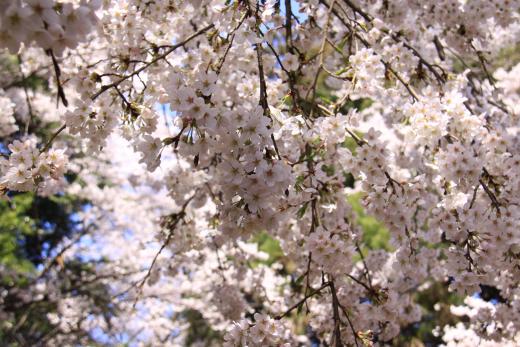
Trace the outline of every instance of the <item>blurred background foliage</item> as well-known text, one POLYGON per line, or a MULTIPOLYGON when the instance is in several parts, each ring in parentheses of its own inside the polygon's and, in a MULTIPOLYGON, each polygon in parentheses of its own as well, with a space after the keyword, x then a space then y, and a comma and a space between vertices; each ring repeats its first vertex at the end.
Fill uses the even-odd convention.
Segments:
MULTIPOLYGON (((58 255, 63 244, 68 244, 73 239, 77 241, 84 231, 76 216, 89 202, 62 194, 50 197, 41 197, 31 192, 26 193, 9 193, 9 200, 0 200, 0 346, 43 346, 59 329, 49 321, 48 313, 57 313, 57 296, 80 295, 89 297, 93 303, 92 310, 105 314, 107 319, 115 313, 107 288, 91 278, 95 275, 95 263, 78 258, 66 261, 58 255), (39 279, 43 269, 53 267, 53 290, 45 290, 41 293, 35 293, 30 290, 39 279)), ((0 52, 0 87, 7 92, 22 93, 49 92, 45 69, 23 76, 19 68, 20 56, 0 52)), ((8 144, 22 137, 27 129, 27 134, 35 134, 43 144, 47 142, 59 125, 57 122, 43 123, 35 110, 27 126, 28 118, 27 114, 18 114, 25 106, 16 109, 14 116, 19 130, 7 137, 0 137, 0 156, 8 157, 9 153, 8 144)), ((70 183, 77 178, 73 175, 66 175, 70 183)), ((85 338, 95 346, 96 341, 88 336, 85 338)), ((84 338, 77 330, 77 340, 84 338)))
POLYGON ((71 216, 73 212, 80 208, 81 203, 70 196, 58 196, 46 198, 38 197, 31 193, 23 193, 11 197, 10 201, 0 201, 0 263, 10 270, 22 272, 27 271, 34 271, 35 266, 43 263, 50 255, 52 251, 64 237, 69 236, 77 229, 77 224, 71 216))

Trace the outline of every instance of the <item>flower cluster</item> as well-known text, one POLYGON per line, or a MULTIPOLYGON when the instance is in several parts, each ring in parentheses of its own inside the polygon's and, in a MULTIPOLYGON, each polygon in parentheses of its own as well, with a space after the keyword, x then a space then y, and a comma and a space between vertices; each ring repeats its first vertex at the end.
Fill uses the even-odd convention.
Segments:
POLYGON ((313 259, 322 269, 328 273, 336 274, 349 273, 350 268, 352 265, 351 260, 353 256, 353 246, 348 246, 348 244, 342 240, 342 234, 337 234, 331 235, 331 233, 320 228, 309 235, 306 244, 308 250, 312 255, 313 259))
POLYGON ((1 47, 7 48, 14 53, 18 52, 22 43, 28 45, 34 42, 45 50, 51 50, 57 55, 61 55, 66 48, 75 48, 93 28, 97 19, 95 12, 97 8, 97 1, 89 1, 76 7, 72 2, 62 3, 51 0, 29 0, 25 1, 7 1, 0 5, 0 10, 2 14, 0 18, 2 36, 0 42, 1 47))
POLYGON ((220 285, 215 288, 213 300, 218 309, 226 318, 234 321, 238 321, 241 317, 245 309, 245 303, 242 297, 235 287, 228 285, 220 285))
MULTIPOLYGON (((472 344, 479 339, 518 346, 519 337, 520 195, 519 63, 504 61, 504 52, 514 51, 520 30, 517 0, 288 1, 233 2, 212 0, 150 1, 83 1, 19 0, 0 4, 1 44, 18 53, 16 78, 0 83, 0 141, 0 192, 31 191, 45 196, 61 190, 90 204, 74 218, 93 226, 85 235, 89 240, 64 248, 63 259, 100 260, 84 278, 89 284, 102 284, 109 293, 111 311, 88 310, 88 301, 79 296, 51 296, 60 314, 47 317, 58 333, 47 342, 54 345, 83 345, 91 343, 70 337, 77 327, 77 336, 101 335, 114 345, 120 336, 133 336, 139 345, 182 345, 194 337, 187 318, 195 317, 217 342, 228 346, 343 345, 399 344, 402 330, 443 313, 459 325, 434 329, 449 345, 472 344), (449 304, 460 297, 465 304, 449 311, 449 304), (89 334, 97 328, 104 334, 89 334), (57 96, 60 108, 53 107, 57 96)), ((52 261, 41 277, 49 289, 56 279, 67 279, 65 273, 51 269, 62 260, 52 261)), ((17 326, 16 315, 8 315, 11 326, 17 326)))
POLYGON ((462 189, 466 189, 477 184, 482 171, 482 163, 479 159, 478 153, 475 153, 475 150, 470 147, 468 148, 462 144, 458 143, 447 144, 446 149, 441 151, 438 157, 440 169, 443 172, 446 179, 460 185, 462 189))
POLYGON ((8 146, 11 153, 8 160, 2 160, 1 167, 2 178, 0 183, 9 189, 19 191, 28 191, 37 190, 39 194, 45 196, 57 193, 64 187, 65 183, 64 175, 67 169, 67 164, 68 160, 63 150, 51 150, 41 153, 35 146, 35 142, 30 140, 22 142, 16 140, 8 146))
POLYGON ((268 316, 257 313, 254 317, 255 321, 254 324, 250 324, 245 320, 235 323, 225 337, 225 346, 268 346, 266 345, 273 346, 289 346, 289 343, 283 343, 285 331, 283 324, 278 320, 276 320, 268 316))
POLYGON ((98 102, 95 107, 79 99, 75 101, 76 107, 72 110, 67 112, 64 116, 64 121, 70 133, 72 134, 81 136, 81 138, 88 139, 89 150, 94 151, 98 150, 106 144, 106 140, 118 123, 118 119, 109 108, 109 104, 98 102))
POLYGON ((0 137, 5 137, 9 135, 18 130, 18 126, 16 124, 15 118, 13 117, 14 113, 14 108, 15 104, 8 98, 0 95, 0 107, 3 111, 2 117, 0 119, 0 137))

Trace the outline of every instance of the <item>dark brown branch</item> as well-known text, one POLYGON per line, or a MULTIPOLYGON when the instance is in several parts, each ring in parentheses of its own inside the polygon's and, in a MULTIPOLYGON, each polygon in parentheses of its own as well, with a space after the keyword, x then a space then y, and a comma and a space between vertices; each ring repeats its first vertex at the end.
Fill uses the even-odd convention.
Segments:
POLYGON ((354 337, 354 342, 355 340, 356 347, 359 347, 358 340, 360 338, 357 333, 353 324, 344 306, 338 301, 339 306, 341 309, 347 320, 348 324, 351 329, 352 333, 354 337))
MULTIPOLYGON (((435 66, 436 66, 440 69, 441 69, 442 73, 445 74, 444 70, 439 66, 437 65, 434 66, 430 63, 419 53, 417 49, 412 46, 405 41, 400 39, 400 37, 396 34, 391 34, 392 39, 397 42, 402 42, 403 46, 410 50, 419 60, 423 65, 427 67, 429 71, 433 74, 439 83, 443 83, 447 82, 443 75, 440 74, 435 68, 435 66)), ((440 40, 439 43, 440 45, 440 40)))
POLYGON ((433 41, 437 51, 439 57, 443 62, 446 58, 446 54, 445 56, 444 48, 437 35, 434 36, 434 41, 433 41))
POLYGON ((369 14, 362 10, 357 6, 349 0, 343 0, 343 2, 355 12, 362 16, 367 22, 370 22, 374 19, 369 14))
POLYGON ((267 40, 266 43, 269 48, 274 55, 276 59, 282 70, 286 73, 288 80, 291 98, 292 100, 293 108, 299 111, 304 112, 300 104, 300 100, 301 98, 299 92, 295 86, 296 82, 294 77, 292 73, 284 67, 279 55, 274 48, 267 40))
POLYGON ((267 95, 265 78, 263 66, 262 47, 261 43, 257 44, 256 45, 257 56, 258 64, 258 70, 260 86, 259 104, 264 110, 264 115, 267 116, 269 115, 269 108, 267 99, 267 95))
POLYGON ((372 289, 367 285, 361 281, 359 280, 355 277, 349 274, 346 275, 353 280, 358 284, 360 285, 367 290, 368 293, 371 293, 372 291, 372 289))
POLYGON ((356 250, 360 256, 365 270, 365 276, 368 282, 369 287, 373 290, 372 283, 372 278, 371 278, 367 263, 366 264, 365 258, 362 252, 358 242, 356 242, 356 250))
POLYGON ((293 53, 294 50, 292 40, 292 24, 291 17, 292 15, 291 0, 285 0, 285 22, 284 24, 286 32, 286 38, 285 36, 287 50, 292 53, 293 53))
POLYGON ((383 63, 387 70, 391 72, 401 83, 406 89, 413 98, 415 101, 419 101, 420 99, 415 90, 411 87, 409 83, 404 80, 402 76, 390 66, 391 65, 383 60, 380 61, 383 63))
POLYGON ((489 188, 482 179, 479 179, 479 181, 480 185, 481 185, 491 201, 494 208, 497 210, 497 214, 500 214, 500 208, 501 206, 498 200, 495 195, 489 188))
POLYGON ((235 36, 235 33, 240 27, 244 22, 247 17, 247 13, 243 15, 238 24, 227 36, 228 40, 229 38, 229 43, 225 50, 224 54, 219 60, 215 71, 217 75, 219 75, 229 52, 231 50, 234 40, 235 36))
POLYGON ((55 73, 56 82, 57 84, 57 93, 58 100, 57 98, 57 103, 58 105, 60 99, 65 107, 69 106, 68 105, 68 102, 65 95, 64 90, 60 81, 61 74, 61 70, 60 68, 57 60, 52 49, 50 49, 45 52, 51 57, 55 73))
POLYGON ((478 184, 476 184, 473 192, 472 198, 470 204, 469 209, 472 209, 475 201, 476 199, 478 188, 481 186, 478 184))
POLYGON ((334 324, 334 333, 335 339, 334 338, 335 346, 336 347, 342 347, 343 345, 341 337, 340 323, 341 323, 339 312, 339 301, 337 297, 336 289, 334 283, 333 279, 329 284, 331 290, 332 296, 332 304, 334 324))
POLYGON ((274 317, 274 319, 279 320, 286 316, 295 309, 306 302, 307 300, 320 292, 325 288, 331 285, 331 282, 325 282, 321 287, 315 290, 308 294, 302 299, 292 306, 282 314, 274 317))
MULTIPOLYGON (((262 56, 263 52, 261 43, 256 44, 257 57, 258 63, 258 69, 260 84, 260 92, 259 105, 263 108, 263 112, 264 116, 271 118, 269 107, 267 99, 267 89, 265 80, 265 76, 263 66, 263 60, 262 56)), ((276 141, 273 134, 270 135, 276 153, 279 160, 283 159, 282 158, 279 151, 276 141)))
POLYGON ((42 153, 47 151, 49 149, 53 142, 56 138, 66 127, 66 126, 64 123, 51 137, 49 140, 41 150, 40 152, 42 153))
POLYGON ((473 44, 471 44, 471 46, 475 52, 481 65, 486 77, 490 83, 495 89, 496 87, 496 81, 494 77, 492 75, 487 67, 487 61, 483 54, 483 52, 475 48, 473 44))

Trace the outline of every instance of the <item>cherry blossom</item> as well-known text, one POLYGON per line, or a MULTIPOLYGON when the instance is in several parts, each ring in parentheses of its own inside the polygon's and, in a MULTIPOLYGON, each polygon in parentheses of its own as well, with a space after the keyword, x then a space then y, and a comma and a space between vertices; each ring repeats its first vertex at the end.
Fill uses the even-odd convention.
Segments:
MULTIPOLYGON (((63 251, 24 290, 28 298, 50 297, 56 310, 45 315, 56 332, 46 343, 53 345, 82 345, 94 330, 107 345, 123 344, 179 346, 192 339, 186 314, 194 313, 219 346, 382 346, 401 343, 400 336, 429 320, 420 301, 438 287, 461 303, 434 302, 435 311, 449 312, 453 320, 428 331, 446 346, 514 346, 520 344, 520 231, 520 152, 519 111, 520 66, 513 52, 520 36, 519 1, 383 1, 379 0, 247 1, 76 1, 23 0, 0 3, 0 45, 18 70, 0 72, 0 198, 7 201, 22 191, 44 196, 75 196, 85 204, 74 216, 85 232, 69 244, 59 245, 63 251), (76 259, 99 262, 83 280, 104 285, 112 313, 101 313, 88 296, 59 290, 65 275, 56 264, 76 259), (370 228, 377 224, 385 244, 371 242, 370 228), (486 288, 493 289, 495 300, 485 300, 486 288), (41 84, 26 83, 37 76, 41 84), (133 341, 122 341, 120 336, 132 336, 133 341)), ((0 306, 0 314, 14 326, 24 323, 0 306)), ((11 298, 10 288, 0 299, 11 298)))

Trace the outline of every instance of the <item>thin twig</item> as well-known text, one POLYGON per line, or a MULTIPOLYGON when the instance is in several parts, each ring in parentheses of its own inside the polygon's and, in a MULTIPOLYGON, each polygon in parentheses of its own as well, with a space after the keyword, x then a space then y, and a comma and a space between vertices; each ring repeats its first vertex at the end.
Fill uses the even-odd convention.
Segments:
POLYGON ((338 300, 334 282, 332 279, 329 283, 332 295, 332 304, 333 312, 334 326, 335 346, 338 347, 342 347, 343 345, 341 337, 340 323, 341 323, 339 312, 339 300, 338 300))
POLYGON ((476 184, 474 190, 472 198, 470 204, 469 209, 472 209, 475 201, 476 199, 478 188, 481 186, 478 184, 476 184))
POLYGON ((47 151, 51 146, 53 142, 60 133, 66 128, 66 124, 63 124, 51 137, 47 143, 45 145, 40 152, 42 153, 47 151))
MULTIPOLYGON (((315 97, 317 84, 320 73, 324 65, 324 53, 327 40, 328 29, 330 24, 331 14, 336 1, 337 0, 333 0, 329 8, 325 25, 323 29, 324 34, 321 45, 319 55, 320 53, 318 68, 315 75, 311 88, 307 92, 305 99, 308 101, 310 92, 312 91, 312 95, 311 100, 314 100, 315 97)), ((312 114, 312 108, 311 111, 312 114)))
POLYGON ((215 71, 217 75, 219 75, 229 52, 231 49, 234 41, 235 35, 235 33, 240 27, 244 22, 247 17, 247 13, 244 13, 237 26, 231 31, 227 37, 229 39, 229 43, 223 55, 219 60, 215 71))
POLYGON ((60 68, 57 60, 52 49, 50 49, 46 51, 49 56, 51 57, 55 73, 55 75, 57 86, 57 104, 60 104, 59 103, 60 98, 62 102, 65 107, 69 106, 68 105, 68 102, 65 95, 63 87, 60 81, 61 74, 61 70, 60 68))
POLYGON ((292 42, 292 27, 291 14, 292 16, 291 0, 285 0, 285 22, 284 24, 286 32, 286 36, 285 38, 287 50, 292 54, 294 50, 292 42))
POLYGON ((501 206, 498 200, 495 195, 484 182, 482 179, 479 179, 479 182, 482 186, 484 190, 490 199, 494 208, 497 210, 497 214, 500 214, 500 208, 501 206))
POLYGON ((391 67, 389 63, 388 63, 383 60, 381 60, 381 61, 387 69, 389 71, 399 80, 413 98, 415 101, 419 101, 421 99, 419 97, 411 85, 407 82, 404 79, 400 74, 391 67))
POLYGON ((295 309, 306 302, 307 300, 320 292, 325 288, 331 285, 331 282, 325 282, 321 287, 304 296, 305 297, 292 306, 282 314, 274 317, 274 319, 279 320, 286 316, 295 309))
MULTIPOLYGON (((269 107, 267 99, 267 90, 263 66, 262 49, 262 43, 258 43, 256 46, 258 65, 258 69, 260 84, 260 90, 259 105, 263 108, 263 112, 264 116, 271 118, 269 107)), ((275 152, 279 160, 282 160, 276 141, 273 134, 271 132, 271 138, 275 152)))
POLYGON ((352 333, 354 337, 354 342, 355 340, 356 347, 359 347, 358 340, 360 338, 357 333, 353 324, 344 306, 338 301, 338 304, 346 318, 349 325, 351 329, 352 333))
POLYGON ((94 226, 94 224, 90 224, 90 225, 85 228, 84 228, 72 239, 70 243, 69 243, 65 246, 48 262, 47 263, 42 271, 38 276, 35 281, 44 277, 50 270, 54 264, 58 263, 59 259, 63 256, 63 254, 78 242, 83 236, 87 234, 90 229, 94 226))
POLYGON ((367 22, 370 22, 374 19, 370 15, 362 10, 357 6, 349 0, 343 0, 344 3, 348 6, 356 13, 360 14, 367 22))
POLYGON ((19 62, 18 67, 19 67, 19 71, 22 77, 22 81, 24 81, 22 84, 27 105, 29 113, 29 117, 27 121, 26 121, 24 133, 26 137, 28 134, 30 125, 34 117, 32 106, 30 99, 26 82, 26 77, 23 71, 22 66, 22 59, 21 54, 18 54, 18 58, 19 62))
MULTIPOLYGON (((144 285, 148 279, 150 277, 155 264, 156 264, 158 258, 162 252, 169 244, 174 234, 173 230, 170 230, 167 237, 165 241, 161 246, 159 250, 154 257, 150 266, 146 274, 141 281, 136 284, 138 289, 140 294, 144 285)), ((195 192, 192 196, 187 199, 182 206, 180 212, 176 213, 176 218, 172 226, 175 227, 180 220, 185 216, 185 211, 188 205, 194 198, 197 192, 195 192)), ((133 306, 135 306, 139 298, 139 295, 136 295, 133 306)), ((129 290, 134 287, 134 285, 129 288, 129 290)))

